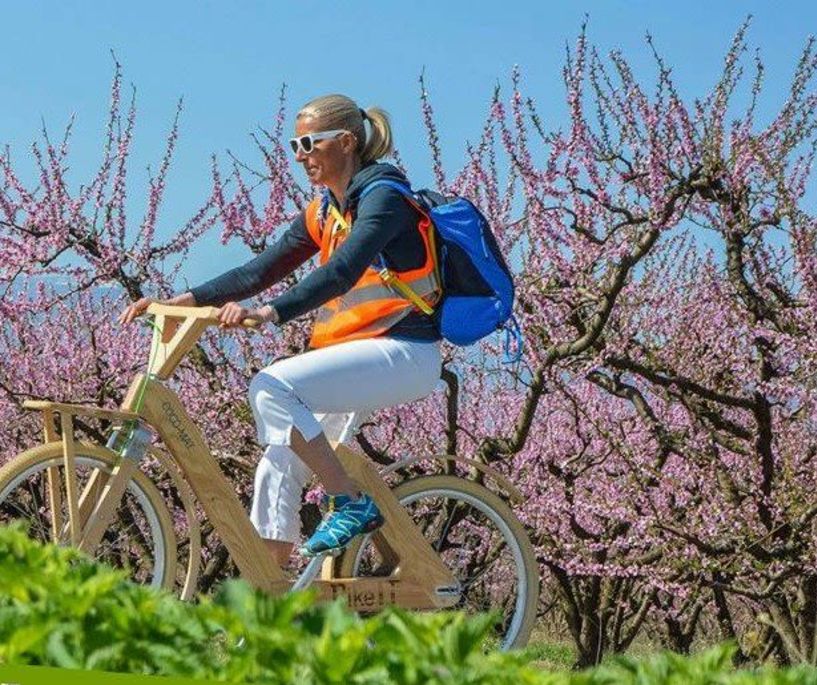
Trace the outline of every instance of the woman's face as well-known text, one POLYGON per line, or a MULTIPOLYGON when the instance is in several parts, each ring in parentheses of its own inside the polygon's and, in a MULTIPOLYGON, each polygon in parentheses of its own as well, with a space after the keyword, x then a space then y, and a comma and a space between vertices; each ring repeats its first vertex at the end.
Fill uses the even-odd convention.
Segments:
MULTIPOLYGON (((344 133, 333 139, 315 141, 311 153, 305 154, 300 148, 296 154, 296 161, 302 164, 307 176, 312 183, 326 186, 330 186, 354 165, 354 153, 356 142, 354 136, 350 133, 344 133)), ((319 132, 330 128, 320 125, 314 118, 306 117, 301 117, 296 120, 295 132, 296 136, 319 132)))

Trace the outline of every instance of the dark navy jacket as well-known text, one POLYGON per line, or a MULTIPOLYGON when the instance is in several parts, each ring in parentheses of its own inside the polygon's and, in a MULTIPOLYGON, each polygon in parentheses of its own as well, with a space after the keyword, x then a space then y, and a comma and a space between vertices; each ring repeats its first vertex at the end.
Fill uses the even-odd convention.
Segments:
MULTIPOLYGON (((418 214, 397 191, 387 187, 376 187, 360 200, 360 191, 375 179, 389 179, 408 184, 405 176, 394 166, 383 163, 372 163, 361 168, 348 184, 343 207, 330 195, 330 200, 343 215, 348 208, 352 212, 353 224, 350 234, 325 264, 313 270, 290 289, 269 302, 277 310, 280 324, 297 318, 319 307, 326 302, 349 291, 378 256, 382 256, 387 266, 397 272, 420 268, 425 262, 425 248, 417 228, 418 214)), ((251 261, 190 290, 198 305, 220 306, 229 301, 238 301, 254 295, 270 287, 320 251, 307 232, 303 211, 279 239, 251 261)), ((424 340, 439 340, 440 336, 430 317, 415 310, 384 334, 388 336, 424 340)))

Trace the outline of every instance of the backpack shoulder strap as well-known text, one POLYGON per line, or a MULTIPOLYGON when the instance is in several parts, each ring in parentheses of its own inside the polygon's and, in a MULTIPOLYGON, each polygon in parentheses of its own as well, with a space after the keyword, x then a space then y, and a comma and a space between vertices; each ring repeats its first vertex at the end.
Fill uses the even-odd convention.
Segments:
POLYGON ((385 186, 393 188, 405 196, 406 195, 411 195, 412 193, 410 186, 391 179, 378 179, 366 185, 361 192, 360 197, 362 197, 369 193, 373 189, 380 186, 385 186))
POLYGON ((418 203, 410 186, 393 180, 385 179, 380 179, 372 182, 364 187, 360 194, 358 201, 362 199, 372 190, 377 187, 384 186, 392 188, 402 194, 406 201, 414 207, 419 213, 428 218, 428 211, 418 203))
MULTIPOLYGON (((411 205, 424 217, 429 221, 429 239, 434 267, 434 271, 437 277, 437 283, 441 283, 436 256, 436 251, 433 230, 433 224, 427 211, 415 199, 410 186, 392 180, 382 179, 373 182, 364 187, 359 196, 359 201, 374 188, 380 186, 390 187, 400 193, 406 200, 411 205)), ((412 302, 415 306, 429 316, 434 314, 434 309, 419 296, 414 291, 411 287, 404 283, 392 272, 385 265, 382 255, 377 255, 380 266, 379 275, 384 282, 400 291, 402 295, 412 302)))

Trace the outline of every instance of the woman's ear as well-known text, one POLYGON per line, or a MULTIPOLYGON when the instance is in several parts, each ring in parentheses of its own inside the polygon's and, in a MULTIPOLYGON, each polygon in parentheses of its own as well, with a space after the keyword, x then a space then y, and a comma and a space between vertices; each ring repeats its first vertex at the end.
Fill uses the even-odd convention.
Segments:
POLYGON ((357 146, 357 139, 355 135, 351 132, 347 132, 342 135, 340 139, 342 148, 344 154, 352 154, 356 150, 357 146))

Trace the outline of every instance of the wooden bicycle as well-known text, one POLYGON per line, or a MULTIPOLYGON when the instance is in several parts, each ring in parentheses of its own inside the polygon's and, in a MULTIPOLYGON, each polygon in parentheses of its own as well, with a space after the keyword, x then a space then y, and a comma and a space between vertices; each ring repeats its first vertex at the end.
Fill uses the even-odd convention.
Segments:
POLYGON ((198 501, 244 579, 272 595, 311 586, 325 599, 343 597, 354 611, 373 612, 389 604, 419 610, 454 608, 501 611, 496 637, 504 649, 525 645, 533 626, 538 602, 539 576, 532 546, 522 525, 502 498, 476 481, 448 474, 418 476, 389 487, 383 477, 424 459, 468 465, 518 503, 523 498, 501 474, 483 464, 453 455, 419 456, 378 471, 362 455, 339 443, 336 452, 349 475, 373 497, 385 518, 384 526, 371 535, 357 537, 340 555, 314 558, 293 583, 272 559, 238 497, 177 395, 165 383, 208 326, 218 324, 216 307, 174 307, 152 304, 147 311, 155 317, 152 351, 146 374, 136 375, 119 410, 47 401, 27 401, 25 407, 43 412, 45 443, 19 454, 0 469, 0 524, 23 518, 30 520, 30 536, 73 546, 106 562, 128 567, 135 581, 178 590, 184 600, 195 595, 202 551, 194 501, 198 501), (186 568, 180 563, 177 524, 152 476, 158 466, 167 474, 186 518, 186 568), (106 446, 74 439, 75 422, 78 418, 104 419, 114 429, 106 446), (152 443, 155 434, 164 447, 152 443))

